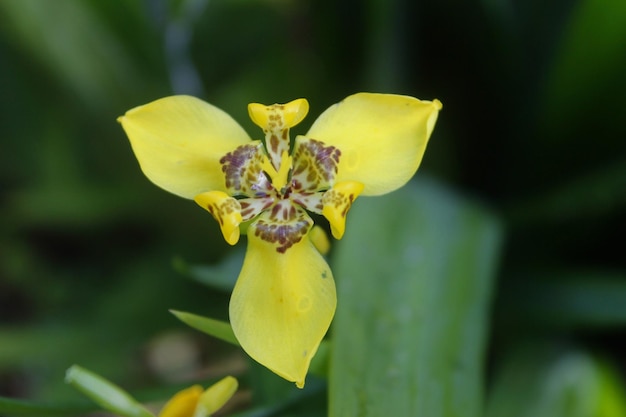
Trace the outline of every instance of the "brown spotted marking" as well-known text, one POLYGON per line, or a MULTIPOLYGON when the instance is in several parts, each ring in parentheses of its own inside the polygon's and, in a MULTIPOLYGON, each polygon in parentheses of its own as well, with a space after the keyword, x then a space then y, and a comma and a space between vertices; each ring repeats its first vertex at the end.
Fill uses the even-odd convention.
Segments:
POLYGON ((272 189, 271 184, 262 169, 264 155, 262 144, 259 142, 240 146, 220 159, 225 177, 225 186, 231 195, 244 195, 250 197, 263 197, 268 195, 272 189))
POLYGON ((228 216, 234 212, 241 210, 241 206, 237 200, 233 198, 228 198, 223 200, 222 200, 217 204, 207 204, 206 208, 218 223, 222 226, 224 225, 224 217, 228 216))
POLYGON ((351 206, 355 199, 355 193, 345 194, 334 189, 331 189, 324 193, 322 198, 322 202, 323 206, 332 206, 337 210, 341 210, 341 216, 345 218, 351 206))
POLYGON ((306 209, 310 211, 318 214, 322 214, 323 207, 322 200, 322 193, 318 192, 313 193, 296 193, 292 195, 292 201, 293 201, 306 209))
POLYGON ((243 221, 247 221, 252 219, 266 210, 274 204, 274 197, 266 197, 264 198, 248 198, 239 200, 241 207, 241 213, 243 221))
POLYGON ((276 245, 276 252, 283 253, 295 244, 301 241, 313 224, 312 220, 302 209, 298 209, 290 203, 288 203, 293 209, 284 206, 288 204, 276 204, 272 209, 269 215, 265 215, 255 222, 253 226, 255 235, 261 239, 276 245), (284 219, 284 208, 287 213, 287 220, 284 219), (273 216, 274 211, 278 212, 277 216, 273 216), (273 210, 278 206, 279 210, 273 210))
POLYGON ((294 191, 309 192, 313 192, 330 187, 333 180, 337 172, 337 166, 339 162, 341 154, 340 150, 333 146, 325 146, 323 142, 316 140, 299 137, 296 142, 294 153, 294 167, 292 175, 292 187, 294 191))
POLYGON ((266 107, 268 122, 267 127, 263 129, 265 136, 265 145, 271 161, 276 170, 280 169, 281 158, 284 151, 289 152, 290 148, 289 139, 289 128, 285 126, 283 114, 284 110, 284 105, 280 104, 276 104, 266 107))
POLYGON ((277 252, 284 253, 291 247, 302 240, 314 222, 305 210, 323 215, 324 206, 330 205, 345 218, 355 197, 354 193, 346 194, 332 189, 341 156, 340 150, 333 146, 326 146, 322 141, 301 137, 296 138, 294 149, 290 153, 289 127, 285 125, 284 105, 275 104, 270 106, 265 106, 267 124, 262 127, 266 137, 263 143, 259 141, 240 146, 220 159, 225 177, 225 185, 231 195, 246 197, 238 200, 232 199, 220 206, 209 206, 209 210, 222 226, 225 216, 232 215, 234 210, 238 210, 244 222, 259 218, 250 225, 250 232, 261 239, 274 244, 277 252), (267 165, 268 158, 274 168, 273 173, 267 165), (282 186, 280 190, 274 189, 273 182, 282 186), (293 163, 288 167, 280 167, 284 163, 293 163), (287 183, 283 186, 285 178, 287 174, 287 183), (271 177, 278 174, 280 179, 271 177), (293 157, 282 157, 286 154, 293 157))

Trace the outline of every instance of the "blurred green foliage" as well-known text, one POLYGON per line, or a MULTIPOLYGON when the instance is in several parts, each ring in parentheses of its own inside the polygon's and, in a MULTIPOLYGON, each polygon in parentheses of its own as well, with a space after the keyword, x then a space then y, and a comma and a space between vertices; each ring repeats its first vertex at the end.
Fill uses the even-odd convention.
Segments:
POLYGON ((489 301, 501 239, 501 226, 487 210, 451 194, 435 183, 421 180, 383 198, 372 199, 350 210, 351 232, 336 250, 335 272, 338 276, 338 298, 341 302, 336 315, 333 330, 329 388, 330 416, 380 416, 392 411, 393 415, 438 417, 453 416, 478 417, 482 416, 484 353, 489 301))
MULTIPOLYGON (((383 303, 393 303, 390 281, 403 279, 391 272, 398 262, 382 247, 396 248, 383 219, 363 215, 368 204, 394 204, 408 230, 428 230, 438 224, 436 214, 466 210, 480 199, 504 230, 503 246, 492 249, 497 271, 491 287, 464 300, 487 312, 468 328, 476 344, 446 347, 479 361, 470 378, 478 384, 468 398, 477 416, 483 407, 488 416, 617 416, 624 411, 626 276, 623 237, 626 218, 626 3, 622 0, 569 0, 516 2, 504 0, 372 0, 367 2, 319 0, 147 0, 131 2, 87 0, 3 0, 0 5, 0 397, 1 415, 64 415, 89 409, 63 381, 64 369, 77 362, 124 386, 141 400, 159 400, 176 391, 184 379, 205 380, 231 372, 242 378, 242 393, 234 402, 255 415, 325 415, 327 390, 324 380, 310 376, 303 392, 246 360, 238 349, 187 329, 167 311, 172 308, 226 320, 228 291, 238 267, 215 222, 194 204, 163 192, 143 178, 116 118, 132 107, 174 93, 194 94, 227 111, 253 135, 259 133, 247 118, 247 102, 275 103, 305 96, 312 105, 308 124, 326 107, 357 91, 379 91, 439 99, 445 104, 418 176, 433 176, 446 186, 417 181, 403 190, 409 199, 357 200, 354 221, 349 217, 346 242, 338 242, 330 258, 340 289, 357 278, 341 278, 345 271, 357 270, 359 241, 350 241, 350 231, 376 233, 369 245, 381 245, 380 268, 390 264, 389 276, 362 276, 369 295, 382 295, 361 307, 375 319, 383 303), (441 193, 464 194, 447 200, 431 215, 424 215, 441 193)), ((463 305, 453 295, 470 293, 456 275, 438 288, 443 305, 415 294, 415 308, 425 308, 444 325, 463 305)), ((331 358, 361 336, 339 320, 332 335, 344 345, 330 347, 330 389, 340 380, 331 358)), ((441 265, 470 274, 480 255, 454 257, 444 246, 441 265)), ((462 239, 462 230, 441 227, 442 239, 462 239)), ((355 360, 386 361, 364 348, 355 360)), ((422 246, 436 245, 436 231, 427 232, 422 246)), ((406 327, 401 337, 412 341, 421 331, 406 327)), ((346 307, 360 301, 342 293, 346 307)), ((385 333, 380 331, 373 346, 383 345, 385 333)), ((341 298, 337 318, 344 317, 341 298)))

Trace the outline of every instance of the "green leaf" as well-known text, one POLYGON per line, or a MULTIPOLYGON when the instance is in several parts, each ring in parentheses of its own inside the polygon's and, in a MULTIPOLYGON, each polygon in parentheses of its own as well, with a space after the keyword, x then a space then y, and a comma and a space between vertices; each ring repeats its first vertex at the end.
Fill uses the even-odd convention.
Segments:
MULTIPOLYGON (((592 126, 596 131, 601 132, 606 129, 602 122, 611 123, 619 119, 607 118, 606 114, 613 116, 624 115, 622 99, 626 90, 626 86, 622 81, 626 65, 626 3, 622 0, 579 0, 576 4, 565 30, 552 67, 548 73, 544 98, 539 104, 545 127, 551 131, 557 132, 562 129, 577 128, 582 125, 592 126), (593 113, 593 107, 602 107, 602 112, 593 113)), ((558 139, 569 145, 572 139, 570 135, 554 135, 551 139, 558 139)), ((576 129, 571 133, 580 133, 576 129)))
POLYGON ((601 417, 617 417, 626 415, 626 404, 624 386, 610 366, 584 352, 575 350, 564 350, 558 347, 541 344, 532 344, 519 347, 505 357, 497 371, 487 406, 486 417, 584 417, 588 416, 601 417))
POLYGON ((556 270, 534 273, 530 272, 504 286, 497 307, 501 307, 502 313, 498 315, 506 326, 525 324, 548 326, 623 326, 626 322, 626 277, 623 273, 598 270, 556 270))
POLYGON ((594 217, 597 218, 617 213, 626 206, 626 194, 622 191, 626 189, 626 161, 623 157, 613 162, 608 162, 591 172, 571 178, 567 183, 556 186, 541 195, 531 198, 527 197, 513 203, 507 213, 513 224, 524 227, 534 223, 561 222, 568 221, 580 221, 594 217))
POLYGON ((169 311, 186 324, 202 332, 237 346, 240 346, 235 336, 229 323, 185 312, 171 310, 169 311))
POLYGON ((315 355, 312 359, 309 369, 310 373, 318 376, 326 378, 328 376, 328 372, 330 359, 331 345, 331 341, 327 340, 322 340, 315 355))
POLYGON ((206 265, 198 265, 188 264, 184 259, 179 257, 175 258, 173 262, 175 269, 196 281, 209 287, 229 293, 233 291, 237 278, 242 267, 245 253, 245 245, 238 245, 225 256, 223 260, 215 265, 208 266, 206 265))
MULTIPOLYGON (((308 379, 304 389, 298 389, 290 382, 290 389, 284 392, 282 396, 271 403, 266 403, 262 400, 262 405, 258 405, 257 390, 253 390, 255 401, 254 406, 240 413, 234 414, 232 417, 326 417, 327 393, 326 384, 317 379, 308 379)), ((272 373, 258 364, 259 369, 263 368, 268 374, 272 373)), ((277 381, 278 379, 274 374, 272 380, 277 381)))
POLYGON ((119 103, 129 99, 128 95, 138 91, 146 91, 148 77, 138 71, 132 56, 110 30, 104 20, 89 3, 73 0, 62 1, 55 4, 33 0, 0 2, 0 10, 6 17, 5 28, 20 48, 44 65, 56 78, 61 84, 79 95, 83 103, 89 107, 102 104, 104 100, 119 103), (132 85, 132 89, 124 87, 132 85))
POLYGON ((100 376, 79 366, 75 365, 67 370, 66 377, 66 382, 80 391, 87 396, 104 409, 124 417, 153 417, 153 415, 129 394, 114 384, 100 376))
POLYGON ((610 366, 610 364, 599 361, 597 365, 599 389, 599 393, 597 405, 597 415, 600 417, 618 417, 626 415, 626 387, 623 380, 620 376, 616 367, 610 366))
POLYGON ((431 417, 454 416, 475 417, 482 414, 483 362, 488 306, 501 235, 499 223, 484 209, 452 194, 436 183, 422 180, 391 194, 373 199, 359 199, 349 215, 346 235, 335 254, 333 271, 338 283, 338 307, 334 323, 330 375, 330 416, 398 416, 431 417))
POLYGON ((49 417, 73 415, 90 411, 93 407, 77 406, 68 406, 48 404, 39 404, 31 401, 19 400, 4 397, 0 397, 0 415, 7 417, 29 416, 42 417, 49 417))

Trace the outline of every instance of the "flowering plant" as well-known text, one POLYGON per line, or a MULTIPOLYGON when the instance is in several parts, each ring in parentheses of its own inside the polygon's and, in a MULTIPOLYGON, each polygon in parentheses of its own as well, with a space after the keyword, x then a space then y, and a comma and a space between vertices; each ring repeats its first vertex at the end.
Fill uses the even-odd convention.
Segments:
POLYGON ((313 219, 308 212, 322 215, 328 220, 333 237, 340 239, 344 233, 347 214, 356 197, 381 195, 399 188, 411 178, 419 166, 441 106, 440 101, 421 101, 413 97, 385 94, 358 93, 327 109, 313 124, 305 135, 290 139, 289 130, 304 120, 309 108, 306 99, 297 99, 285 104, 264 105, 252 102, 248 108, 250 117, 263 131, 265 140, 254 140, 225 112, 199 99, 188 96, 167 97, 133 109, 119 119, 130 140, 134 152, 145 175, 158 186, 177 195, 194 200, 218 221, 225 240, 232 246, 239 241, 242 225, 247 227, 248 250, 230 302, 230 322, 239 343, 250 356, 282 377, 302 388, 310 362, 329 327, 336 309, 336 293, 331 269, 310 239, 313 219))
MULTIPOLYGON (((79 366, 75 365, 66 371, 66 382, 70 384, 90 398, 104 409, 124 417, 156 417, 152 413, 125 391, 101 376, 79 366)), ((230 375, 223 378, 204 391, 200 385, 194 385, 178 392, 165 404, 159 413, 157 417, 208 417, 220 409, 235 393, 238 387, 238 381, 230 375)))

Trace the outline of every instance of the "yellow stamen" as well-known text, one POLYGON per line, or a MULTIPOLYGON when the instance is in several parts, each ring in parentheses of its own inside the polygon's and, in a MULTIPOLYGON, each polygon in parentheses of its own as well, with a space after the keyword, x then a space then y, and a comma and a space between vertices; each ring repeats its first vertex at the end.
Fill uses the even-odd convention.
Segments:
POLYGON ((268 175, 270 180, 272 180, 278 176, 278 173, 270 161, 267 157, 265 157, 262 164, 261 165, 261 169, 268 175))
POLYGON ((262 169, 268 174, 271 180, 273 188, 280 192, 284 186, 285 187, 288 182, 290 169, 292 168, 292 158, 287 151, 283 151, 278 172, 274 167, 267 158, 265 158, 262 165, 262 169))
POLYGON ((288 176, 292 166, 292 158, 287 151, 283 151, 281 158, 280 166, 278 171, 275 177, 272 177, 272 184, 276 190, 281 190, 288 182, 288 176))

